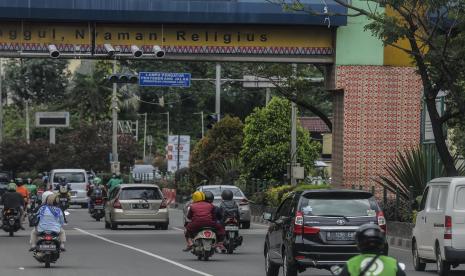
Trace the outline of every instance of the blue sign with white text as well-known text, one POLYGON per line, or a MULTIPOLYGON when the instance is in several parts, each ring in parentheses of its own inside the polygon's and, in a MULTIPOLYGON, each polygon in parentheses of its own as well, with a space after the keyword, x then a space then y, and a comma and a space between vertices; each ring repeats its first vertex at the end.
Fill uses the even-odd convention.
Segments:
POLYGON ((191 79, 191 73, 180 73, 158 72, 139 72, 139 86, 144 86, 167 87, 190 87, 191 79))

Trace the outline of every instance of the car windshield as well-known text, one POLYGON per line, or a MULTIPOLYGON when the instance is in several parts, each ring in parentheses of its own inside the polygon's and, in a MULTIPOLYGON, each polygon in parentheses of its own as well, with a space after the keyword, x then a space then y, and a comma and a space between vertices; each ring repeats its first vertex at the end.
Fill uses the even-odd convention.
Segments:
POLYGON ((242 197, 244 196, 242 192, 239 188, 233 187, 203 187, 202 190, 204 192, 208 191, 214 193, 212 194, 216 197, 220 197, 223 190, 231 190, 233 193, 234 197, 242 197))
POLYGON ((58 172, 54 174, 53 182, 55 183, 59 183, 60 176, 66 178, 67 182, 70 183, 85 183, 85 174, 82 172, 58 172))
POLYGON ((123 188, 119 197, 120 200, 133 200, 137 199, 150 200, 158 200, 162 199, 162 196, 158 188, 140 187, 132 187, 128 188, 123 188))
POLYGON ((371 216, 375 216, 377 211, 376 205, 371 202, 369 198, 351 198, 350 196, 347 198, 340 198, 342 197, 332 198, 327 197, 319 198, 309 198, 304 196, 301 201, 300 210, 307 216, 333 216, 350 217, 371 216))
POLYGON ((8 174, 4 173, 0 173, 0 182, 8 182, 9 179, 8 174))

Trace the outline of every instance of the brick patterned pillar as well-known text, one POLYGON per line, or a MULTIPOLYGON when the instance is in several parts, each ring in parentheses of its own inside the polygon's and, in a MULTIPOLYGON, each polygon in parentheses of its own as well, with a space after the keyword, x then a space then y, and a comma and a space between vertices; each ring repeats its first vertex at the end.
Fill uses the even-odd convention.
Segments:
POLYGON ((344 124, 344 92, 341 88, 340 90, 334 90, 332 95, 333 99, 333 126, 332 135, 333 139, 332 144, 332 182, 334 186, 340 188, 344 187, 343 183, 343 158, 344 150, 343 152, 344 124))
POLYGON ((420 144, 420 127, 422 84, 414 68, 406 67, 371 66, 336 66, 336 87, 344 90, 343 103, 339 103, 338 94, 335 98, 334 114, 335 120, 333 153, 334 157, 333 177, 336 184, 342 183, 346 188, 362 186, 368 191, 374 183, 373 178, 385 174, 385 168, 387 163, 396 156, 397 151, 420 144), (341 106, 343 110, 343 125, 338 124, 340 113, 341 106))

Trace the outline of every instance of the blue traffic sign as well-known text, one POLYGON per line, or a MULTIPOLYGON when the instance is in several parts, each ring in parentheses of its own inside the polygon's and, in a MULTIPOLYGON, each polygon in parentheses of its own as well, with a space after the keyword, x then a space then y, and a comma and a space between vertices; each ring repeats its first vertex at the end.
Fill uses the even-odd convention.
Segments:
POLYGON ((180 73, 158 72, 139 72, 139 86, 145 86, 168 87, 190 87, 191 79, 191 73, 180 73))

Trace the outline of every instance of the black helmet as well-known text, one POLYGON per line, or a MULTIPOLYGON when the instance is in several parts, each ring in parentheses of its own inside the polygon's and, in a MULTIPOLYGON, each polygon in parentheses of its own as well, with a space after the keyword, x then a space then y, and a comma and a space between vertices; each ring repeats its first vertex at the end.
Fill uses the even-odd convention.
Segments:
POLYGON ((59 183, 62 184, 66 184, 67 179, 65 178, 67 177, 60 176, 59 179, 59 183))
POLYGON ((15 181, 18 186, 24 185, 23 184, 23 179, 21 178, 16 178, 15 181))
POLYGON ((378 225, 374 224, 363 224, 358 230, 355 237, 356 242, 359 249, 362 253, 378 254, 382 252, 384 248, 385 244, 385 234, 378 225))
POLYGON ((233 198, 233 192, 230 190, 223 190, 223 191, 221 195, 222 199, 225 200, 232 200, 233 198))
POLYGON ((214 194, 210 191, 204 191, 205 199, 206 202, 213 203, 214 199, 214 194))

